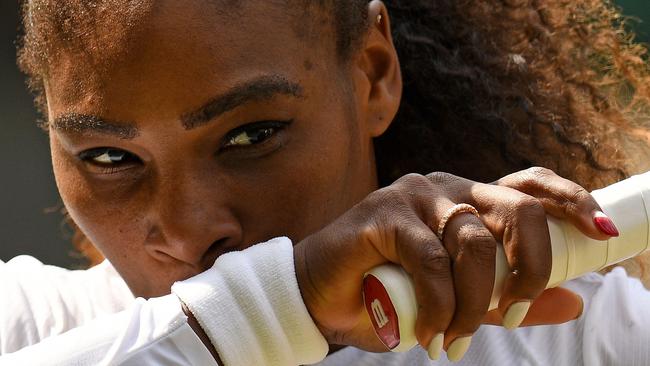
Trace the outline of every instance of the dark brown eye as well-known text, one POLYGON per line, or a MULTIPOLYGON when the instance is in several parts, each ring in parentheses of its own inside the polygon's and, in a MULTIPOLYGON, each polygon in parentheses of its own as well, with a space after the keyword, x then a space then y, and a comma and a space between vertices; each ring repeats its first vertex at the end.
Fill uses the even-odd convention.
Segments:
POLYGON ((227 147, 232 146, 244 146, 257 144, 262 142, 266 140, 272 136, 276 132, 274 128, 266 128, 253 131, 245 131, 241 132, 237 135, 229 139, 225 146, 227 147))
POLYGON ((141 161, 135 155, 123 150, 111 148, 96 148, 94 149, 87 150, 79 154, 79 158, 83 161, 91 164, 107 166, 108 165, 113 166, 123 164, 135 163, 141 161))
POLYGON ((243 126, 234 130, 227 136, 222 148, 241 147, 250 146, 260 144, 272 138, 276 133, 290 124, 290 121, 283 122, 277 121, 268 121, 264 122, 259 122, 243 126))

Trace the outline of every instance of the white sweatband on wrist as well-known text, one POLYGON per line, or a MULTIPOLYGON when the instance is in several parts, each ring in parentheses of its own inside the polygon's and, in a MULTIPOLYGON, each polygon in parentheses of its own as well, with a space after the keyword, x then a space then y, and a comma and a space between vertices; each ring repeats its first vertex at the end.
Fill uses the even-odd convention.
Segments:
POLYGON ((219 257, 211 269, 197 276, 173 285, 172 290, 188 307, 210 339, 225 366, 276 365, 286 366, 316 363, 325 358, 329 349, 327 342, 314 323, 302 299, 295 273, 292 242, 287 238, 277 238, 265 243, 256 245, 240 252, 230 252, 219 257))

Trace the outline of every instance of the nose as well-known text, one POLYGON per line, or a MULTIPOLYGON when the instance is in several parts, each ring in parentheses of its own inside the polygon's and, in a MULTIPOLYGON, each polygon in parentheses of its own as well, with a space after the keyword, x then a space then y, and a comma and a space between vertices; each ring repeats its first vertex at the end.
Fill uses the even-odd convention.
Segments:
POLYGON ((213 180, 205 176, 185 174, 175 174, 174 176, 159 180, 158 186, 153 190, 149 217, 150 221, 149 230, 145 246, 150 255, 162 262, 182 262, 201 272, 211 267, 218 256, 226 252, 234 250, 238 247, 242 239, 241 225, 227 204, 228 191, 213 180))

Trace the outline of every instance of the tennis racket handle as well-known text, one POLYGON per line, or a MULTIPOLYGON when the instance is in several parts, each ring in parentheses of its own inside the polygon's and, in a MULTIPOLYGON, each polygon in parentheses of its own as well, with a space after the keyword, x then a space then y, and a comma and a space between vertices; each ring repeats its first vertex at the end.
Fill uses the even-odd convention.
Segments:
MULTIPOLYGON (((552 270, 547 288, 554 287, 566 281, 628 259, 650 249, 650 171, 622 181, 592 193, 604 212, 615 224, 621 235, 606 241, 598 241, 585 236, 569 223, 551 217, 547 218, 552 250, 552 270)), ((393 264, 386 264, 374 268, 365 274, 363 282, 363 300, 376 334, 389 350, 396 352, 406 352, 416 345, 415 326, 418 305, 416 301, 415 290, 411 277, 400 266, 393 264)), ((510 270, 502 245, 497 246, 495 281, 489 310, 497 308, 505 279, 510 270)))

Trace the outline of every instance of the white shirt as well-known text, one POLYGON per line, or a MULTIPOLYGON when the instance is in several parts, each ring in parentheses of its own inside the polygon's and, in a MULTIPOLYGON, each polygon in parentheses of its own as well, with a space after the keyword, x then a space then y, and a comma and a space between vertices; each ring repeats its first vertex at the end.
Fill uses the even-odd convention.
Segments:
MULTIPOLYGON (((123 281, 108 262, 86 271, 71 271, 42 264, 33 258, 22 256, 0 265, 0 365, 217 365, 189 325, 180 307, 179 296, 188 305, 210 337, 226 365, 276 364, 281 365, 318 362, 320 366, 363 365, 452 365, 443 355, 439 362, 429 361, 425 351, 417 347, 406 353, 373 354, 349 347, 324 358, 326 347, 302 304, 292 265, 293 261, 291 242, 285 237, 245 251, 222 256, 211 270, 197 277, 175 285, 174 294, 151 300, 134 299, 123 281)), ((582 295, 585 301, 585 311, 580 319, 560 326, 529 327, 510 331, 494 326, 482 326, 476 334, 465 358, 458 365, 650 365, 650 294, 638 280, 627 277, 623 269, 616 269, 607 275, 591 274, 567 283, 566 287, 582 295)))
POLYGON ((5 264, 0 262, 0 349, 0 365, 95 365, 104 364, 145 365, 149 364, 164 365, 172 364, 217 365, 188 324, 176 296, 172 295, 148 301, 134 298, 127 286, 108 262, 84 271, 71 271, 51 266, 46 266, 31 257, 20 256, 5 264))

